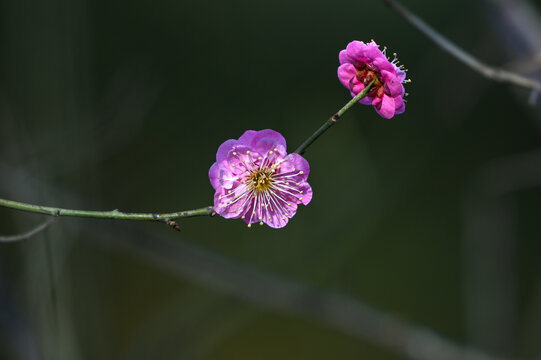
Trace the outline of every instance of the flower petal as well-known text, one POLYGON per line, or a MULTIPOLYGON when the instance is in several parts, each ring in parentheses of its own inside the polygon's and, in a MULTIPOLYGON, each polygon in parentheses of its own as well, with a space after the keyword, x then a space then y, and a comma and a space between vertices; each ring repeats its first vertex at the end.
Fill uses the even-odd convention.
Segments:
POLYGON ((354 65, 349 63, 345 63, 345 64, 339 66, 337 72, 338 77, 343 86, 351 90, 350 85, 351 81, 355 79, 356 81, 356 74, 357 70, 354 66, 354 65))
POLYGON ((313 193, 311 186, 306 182, 303 183, 302 182, 298 189, 300 190, 300 199, 299 199, 303 205, 308 205, 308 203, 310 203, 312 199, 313 193))
POLYGON ((252 130, 248 130, 243 133, 238 140, 239 144, 245 145, 246 146, 251 147, 252 140, 254 136, 259 132, 257 131, 252 130))
POLYGON ((306 181, 308 177, 310 170, 309 162, 300 155, 295 153, 290 153, 284 160, 280 165, 280 173, 275 176, 278 178, 289 178, 296 182, 306 181))
POLYGON ((347 45, 346 50, 346 55, 354 62, 366 62, 366 60, 364 56, 364 48, 367 46, 364 43, 356 40, 354 40, 347 45))
POLYGON ((252 147, 261 154, 265 154, 273 149, 278 148, 285 152, 286 148, 286 142, 284 137, 279 133, 273 130, 269 129, 259 131, 252 139, 252 147))
POLYGON ((245 213, 245 207, 251 200, 245 192, 247 191, 245 184, 237 183, 235 187, 230 190, 224 191, 216 191, 214 198, 214 208, 216 213, 225 218, 241 218, 245 213))
POLYGON ((235 145, 238 143, 238 140, 230 139, 228 140, 227 140, 219 146, 216 157, 216 161, 219 162, 223 161, 227 156, 229 152, 233 147, 235 145))
POLYGON ((347 51, 345 50, 341 50, 339 54, 339 62, 341 65, 344 64, 349 63, 353 64, 355 62, 347 55, 347 51))
POLYGON ((405 110, 405 103, 402 96, 398 96, 394 98, 395 102, 395 114, 400 114, 404 112, 405 110))
POLYGON ((349 87, 350 91, 353 93, 353 97, 360 93, 365 87, 364 83, 359 81, 355 76, 350 82, 349 87))
POLYGON ((386 88, 389 92, 392 97, 405 94, 404 93, 404 87, 394 71, 393 72, 389 72, 389 71, 384 70, 382 71, 381 72, 381 76, 386 88))
POLYGON ((391 97, 384 94, 382 98, 375 98, 372 104, 374 104, 373 105, 380 116, 389 119, 393 117, 395 113, 395 102, 394 98, 391 97))
POLYGON ((277 147, 282 148, 285 152, 286 148, 286 142, 283 136, 279 133, 273 130, 268 129, 257 131, 249 130, 244 133, 239 139, 239 143, 259 152, 260 154, 264 154, 273 149, 277 147))
POLYGON ((215 190, 218 190, 220 186, 220 181, 219 176, 220 172, 219 171, 219 167, 217 162, 216 162, 210 167, 209 172, 209 177, 211 184, 215 190))
POLYGON ((289 219, 295 215, 298 207, 296 203, 292 202, 286 203, 276 198, 274 198, 270 203, 269 207, 265 208, 263 220, 267 225, 273 228, 282 228, 288 223, 289 219), (275 205, 278 204, 278 206, 275 205))

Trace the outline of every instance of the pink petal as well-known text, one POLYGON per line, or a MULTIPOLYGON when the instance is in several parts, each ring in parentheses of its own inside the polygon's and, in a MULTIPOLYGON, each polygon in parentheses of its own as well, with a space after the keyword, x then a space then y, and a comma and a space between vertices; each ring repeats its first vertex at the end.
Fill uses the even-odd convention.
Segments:
POLYGON ((395 67, 385 56, 380 50, 380 55, 373 59, 371 62, 373 66, 374 67, 380 71, 380 72, 386 70, 384 71, 394 72, 395 67))
POLYGON ((238 140, 230 139, 228 140, 227 140, 219 146, 216 156, 216 161, 219 162, 223 161, 227 156, 229 152, 233 147, 235 145, 238 143, 238 140))
POLYGON ((352 96, 355 96, 361 92, 365 87, 364 83, 361 82, 355 77, 351 79, 349 86, 349 88, 354 95, 352 96))
POLYGON ((339 54, 339 62, 341 65, 344 64, 349 63, 353 63, 354 61, 347 55, 347 51, 345 50, 341 50, 339 54))
POLYGON ((313 193, 311 186, 306 182, 300 184, 299 190, 303 192, 299 195, 302 200, 300 200, 303 205, 308 205, 308 203, 310 203, 312 199, 313 193))
POLYGON ((394 98, 395 104, 395 114, 400 114, 404 112, 405 110, 405 103, 402 96, 398 96, 394 98))
POLYGON ((307 160, 300 155, 295 153, 290 153, 284 160, 280 165, 280 173, 276 175, 277 178, 284 177, 279 174, 292 173, 298 173, 294 176, 288 177, 292 181, 298 182, 305 181, 308 177, 310 171, 310 167, 307 160))
POLYGON ((381 77, 384 83, 386 88, 390 93, 391 96, 393 97, 404 94, 404 88, 401 81, 398 78, 395 72, 394 71, 390 72, 390 71, 383 70, 382 72, 381 70, 381 77))
POLYGON ((217 162, 215 162, 211 167, 209 170, 209 177, 212 187, 216 190, 218 190, 220 186, 219 173, 219 167, 217 162))
POLYGON ((228 193, 228 191, 216 191, 214 198, 214 208, 217 214, 225 218, 240 218, 244 213, 244 209, 246 197, 234 199, 233 193, 240 194, 245 190, 245 184, 237 183, 235 187, 231 189, 231 193, 228 193))
POLYGON ((239 144, 245 145, 249 147, 251 146, 251 144, 253 137, 259 132, 257 131, 251 130, 247 130, 242 134, 238 140, 239 144))
POLYGON ((278 209, 273 206, 273 211, 265 211, 264 215, 263 220, 269 227, 274 228, 281 228, 288 224, 289 218, 293 217, 296 213, 297 209, 297 203, 289 203, 289 205, 285 204, 280 208, 278 209))
POLYGON ((390 97, 385 94, 384 94, 382 98, 375 98, 372 104, 375 108, 378 113, 384 118, 385 118, 389 119, 393 117, 395 113, 395 103, 394 98, 390 97))
POLYGON ((258 133, 253 140, 254 148, 262 154, 264 154, 275 149, 280 149, 285 154, 287 147, 285 138, 279 133, 273 130, 269 129, 265 129, 258 132, 258 133))
POLYGON ((343 86, 351 90, 350 86, 350 82, 354 79, 356 80, 356 74, 357 70, 353 65, 349 63, 345 63, 345 64, 339 66, 337 72, 338 77, 343 86))
POLYGON ((250 130, 245 132, 239 139, 239 143, 247 146, 257 151, 261 154, 265 154, 269 151, 275 149, 273 148, 278 148, 285 152, 286 148, 286 142, 283 136, 279 133, 273 130, 269 129, 264 129, 266 130, 256 131, 250 130))
POLYGON ((366 46, 366 44, 356 40, 349 43, 346 48, 346 53, 349 58, 350 59, 354 62, 366 62, 366 58, 364 56, 364 50, 366 46))

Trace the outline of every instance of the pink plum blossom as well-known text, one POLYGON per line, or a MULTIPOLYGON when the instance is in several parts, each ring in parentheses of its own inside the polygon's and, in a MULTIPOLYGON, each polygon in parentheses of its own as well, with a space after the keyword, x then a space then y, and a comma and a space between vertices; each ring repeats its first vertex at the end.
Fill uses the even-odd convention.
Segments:
POLYGON ((396 57, 391 61, 386 57, 385 50, 381 51, 378 45, 373 41, 366 43, 359 41, 351 41, 346 48, 339 53, 339 59, 340 65, 337 71, 339 80, 346 88, 350 90, 352 96, 359 94, 371 81, 375 79, 375 81, 367 95, 359 101, 362 104, 369 105, 373 105, 377 112, 384 118, 391 118, 396 114, 402 114, 405 110, 404 96, 405 94, 403 83, 407 82, 405 69, 401 66, 397 66, 397 61, 396 57))
POLYGON ((248 130, 237 140, 231 139, 224 142, 218 149, 215 163, 210 167, 209 174, 210 182, 216 191, 214 197, 214 206, 216 213, 225 218, 241 218, 250 226, 254 223, 266 224, 273 228, 282 228, 288 223, 289 219, 295 215, 298 204, 308 205, 312 198, 312 190, 307 181, 310 169, 308 162, 299 154, 286 152, 286 142, 283 136, 274 130, 267 129, 259 131, 248 130))

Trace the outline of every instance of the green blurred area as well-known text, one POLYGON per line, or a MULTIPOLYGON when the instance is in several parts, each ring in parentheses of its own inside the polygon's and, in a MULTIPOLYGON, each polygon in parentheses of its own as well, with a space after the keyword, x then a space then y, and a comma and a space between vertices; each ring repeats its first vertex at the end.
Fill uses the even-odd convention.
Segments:
MULTIPOLYGON (((371 107, 356 106, 306 152, 314 198, 284 229, 276 230, 217 217, 180 220, 181 234, 157 223, 120 223, 104 220, 59 219, 45 232, 25 242, 0 245, 0 311, 30 337, 18 345, 11 327, 0 327, 0 359, 18 359, 17 346, 37 352, 31 359, 397 359, 392 351, 351 336, 327 324, 267 308, 179 274, 118 246, 137 236, 152 244, 152 234, 195 246, 253 269, 303 283, 320 291, 343 294, 399 318, 426 327, 454 341, 497 354, 532 357, 540 355, 537 335, 541 327, 540 229, 541 194, 538 184, 504 196, 507 205, 503 219, 485 217, 485 223, 499 235, 499 226, 509 220, 513 234, 492 246, 490 231, 471 253, 466 226, 471 215, 465 207, 492 185, 478 182, 479 173, 493 160, 535 150, 541 145, 538 126, 539 114, 525 104, 526 92, 490 81, 451 58, 379 1, 257 1, 203 2, 163 1, 3 0, 1 10, 2 62, 0 74, 0 197, 67 208, 165 212, 211 205, 213 193, 207 175, 219 145, 227 139, 237 138, 246 130, 271 128, 283 133, 292 151, 351 97, 337 79, 338 53, 352 40, 375 40, 397 53, 412 79, 405 114, 385 121, 371 107), (511 297, 508 309, 512 322, 491 315, 492 300, 486 304, 488 318, 476 319, 470 296, 488 300, 492 294, 511 297), (474 273, 470 265, 500 262, 506 273, 474 273), (109 246, 100 234, 117 239, 109 246), (469 285, 480 284, 479 293, 469 285), (509 288, 514 294, 497 292, 509 288)), ((406 5, 458 44, 493 65, 509 61, 481 3, 413 1, 406 5)), ((0 235, 25 231, 40 222, 42 217, 0 209, 0 235)))

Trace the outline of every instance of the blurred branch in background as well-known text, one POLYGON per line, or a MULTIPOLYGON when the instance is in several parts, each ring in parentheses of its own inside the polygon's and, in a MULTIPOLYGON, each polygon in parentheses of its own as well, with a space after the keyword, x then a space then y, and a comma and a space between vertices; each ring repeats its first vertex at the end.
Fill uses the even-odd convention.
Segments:
MULTIPOLYGON (((85 234, 92 234, 93 241, 97 241, 108 247, 114 246, 127 250, 163 269, 200 285, 241 298, 251 303, 286 314, 297 316, 328 325, 348 335, 373 344, 399 355, 415 360, 496 360, 501 358, 491 356, 475 349, 459 345, 426 328, 408 323, 391 315, 371 307, 356 299, 336 293, 320 291, 301 283, 260 271, 223 256, 180 240, 178 234, 173 238, 162 236, 131 226, 116 225, 102 228, 94 226, 85 230, 85 234)), ((21 176, 34 182, 39 181, 35 176, 28 177, 23 169, 13 169, 0 164, 0 170, 10 175, 2 178, 3 184, 8 187, 22 183, 15 175, 21 176)), ((75 197, 46 184, 41 184, 64 199, 75 197)))
POLYGON ((531 79, 509 71, 489 66, 479 60, 450 41, 427 24, 420 18, 398 3, 393 0, 384 0, 382 1, 444 50, 474 70, 478 72, 487 78, 495 81, 508 83, 523 87, 531 90, 529 101, 533 106, 536 102, 536 98, 541 88, 541 84, 538 80, 531 79))
MULTIPOLYGON (((510 353, 516 343, 519 320, 518 303, 518 280, 517 257, 518 236, 515 192, 541 185, 541 149, 530 152, 501 158, 490 162, 478 171, 467 192, 464 202, 464 226, 463 230, 465 273, 465 297, 468 337, 477 345, 495 351, 510 353)), ((536 318, 532 316, 528 322, 536 322, 536 318)), ((527 327, 536 328, 529 323, 527 327)))
POLYGON ((473 349, 461 346, 425 328, 405 322, 350 297, 335 293, 319 291, 301 283, 269 274, 238 263, 222 256, 189 244, 177 238, 173 241, 147 232, 142 236, 141 231, 135 231, 131 228, 125 228, 120 232, 128 236, 122 241, 113 228, 101 231, 94 228, 92 232, 96 239, 108 246, 114 245, 127 249, 158 266, 201 285, 239 297, 254 304, 292 315, 298 316, 329 325, 351 336, 371 343, 399 355, 416 360, 481 360, 498 359, 473 349))
POLYGON ((34 228, 24 233, 13 235, 4 236, 0 235, 0 242, 12 242, 25 240, 30 238, 48 227, 55 219, 56 218, 52 217, 45 220, 45 221, 34 228))
MULTIPOLYGON (((520 310, 519 283, 519 221, 516 197, 518 191, 541 186, 541 149, 528 152, 495 159, 479 169, 467 190, 464 204, 463 231, 465 272, 464 295, 466 307, 466 319, 468 337, 475 345, 495 351, 513 352, 521 344, 539 357, 540 351, 538 335, 541 324, 539 315, 541 311, 541 284, 536 283, 536 296, 523 315, 520 310)), ((483 5, 489 23, 498 37, 498 44, 510 59, 506 67, 511 70, 538 79, 540 75, 541 17, 537 8, 530 0, 484 0, 483 5)), ((538 125, 541 106, 538 101, 533 114, 538 125)))

